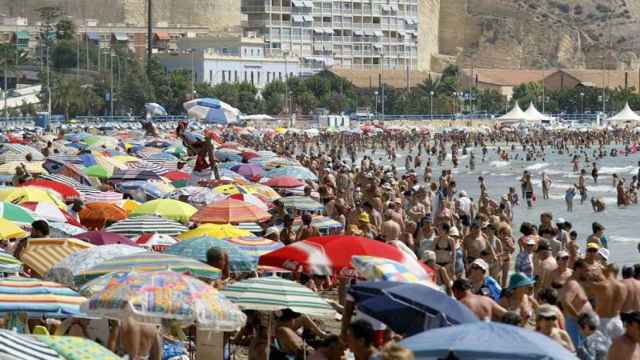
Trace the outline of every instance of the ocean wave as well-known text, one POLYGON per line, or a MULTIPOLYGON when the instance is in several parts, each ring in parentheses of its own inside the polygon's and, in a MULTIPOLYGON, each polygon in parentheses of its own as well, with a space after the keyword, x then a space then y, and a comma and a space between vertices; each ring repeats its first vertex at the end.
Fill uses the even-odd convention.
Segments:
POLYGON ((510 162, 508 161, 495 160, 495 161, 490 162, 490 166, 497 168, 499 168, 506 167, 510 165, 510 162))
POLYGON ((615 197, 601 197, 600 200, 601 200, 606 204, 608 205, 617 204, 617 198, 615 197))
POLYGON ((613 186, 607 185, 588 185, 587 187, 587 191, 596 192, 615 192, 616 190, 613 186))
POLYGON ((628 174, 635 173, 637 167, 633 166, 626 166, 624 167, 603 167, 599 169, 599 174, 610 174, 608 175, 615 174, 628 174))
POLYGON ((551 175, 563 175, 567 174, 567 172, 563 170, 551 169, 546 169, 545 172, 546 174, 551 175))
POLYGON ((536 163, 525 168, 525 170, 532 171, 541 170, 551 165, 547 163, 536 163))
POLYGON ((640 238, 636 238, 617 236, 613 235, 609 237, 612 241, 619 242, 632 242, 636 243, 640 242, 640 238))

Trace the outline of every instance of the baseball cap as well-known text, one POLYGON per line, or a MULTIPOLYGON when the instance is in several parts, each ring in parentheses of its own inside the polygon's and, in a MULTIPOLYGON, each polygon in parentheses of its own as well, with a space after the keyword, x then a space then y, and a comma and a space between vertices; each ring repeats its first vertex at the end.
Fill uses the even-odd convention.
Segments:
POLYGON ((478 258, 471 263, 471 266, 475 265, 479 267, 485 272, 487 272, 489 268, 489 266, 486 261, 480 258, 478 258))
POLYGON ((604 260, 608 262, 609 256, 609 250, 605 248, 600 248, 598 251, 598 253, 604 260))
POLYGON ((600 245, 594 242, 591 242, 587 244, 586 248, 589 249, 594 249, 598 250, 600 249, 600 245))
POLYGON ((370 222, 369 215, 365 212, 363 212, 359 215, 358 220, 363 222, 368 223, 370 222))
POLYGON ((570 254, 566 251, 562 250, 558 252, 557 257, 558 258, 563 258, 570 257, 570 254))

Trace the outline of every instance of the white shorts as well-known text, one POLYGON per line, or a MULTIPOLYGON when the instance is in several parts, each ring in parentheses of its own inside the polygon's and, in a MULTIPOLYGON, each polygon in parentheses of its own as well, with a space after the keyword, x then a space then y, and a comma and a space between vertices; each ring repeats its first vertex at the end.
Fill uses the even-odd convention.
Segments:
POLYGON ((611 339, 613 339, 619 336, 622 336, 625 332, 624 326, 619 316, 611 318, 600 318, 600 325, 599 329, 603 334, 611 339))

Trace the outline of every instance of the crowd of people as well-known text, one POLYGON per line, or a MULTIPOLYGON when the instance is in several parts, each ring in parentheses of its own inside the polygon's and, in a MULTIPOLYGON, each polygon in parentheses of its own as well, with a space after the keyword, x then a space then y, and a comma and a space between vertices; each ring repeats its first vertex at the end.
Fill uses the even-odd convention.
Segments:
MULTIPOLYGON (((491 150, 502 160, 523 158, 527 161, 544 160, 550 151, 571 156, 578 182, 567 190, 565 197, 568 212, 573 211, 573 196, 580 195, 581 204, 589 199, 585 164, 591 164, 592 182, 599 181, 596 160, 609 156, 630 156, 637 135, 626 131, 614 132, 598 131, 548 134, 543 132, 532 132, 525 135, 509 131, 432 133, 428 131, 391 131, 370 127, 361 132, 326 132, 314 137, 301 133, 243 136, 231 132, 223 134, 226 139, 256 150, 270 150, 284 157, 294 159, 317 175, 319 181, 307 181, 303 194, 316 199, 324 205, 324 214, 340 223, 344 234, 361 236, 391 244, 432 268, 432 281, 439 288, 465 305, 481 320, 500 322, 531 329, 549 337, 582 359, 640 359, 640 264, 621 267, 611 261, 606 227, 593 221, 591 235, 578 234, 570 222, 543 209, 553 180, 545 173, 541 180, 542 198, 538 200, 531 172, 525 171, 520 182, 521 194, 511 187, 504 194, 492 197, 494 190, 483 176, 478 177, 478 197, 469 196, 470 189, 459 189, 453 169, 464 166, 472 171, 491 156, 491 150), (541 209, 539 223, 514 224, 514 212, 541 209), (620 145, 623 150, 610 152, 606 149, 620 145), (404 169, 396 165, 404 155, 404 169), (461 163, 461 155, 466 155, 467 164, 461 163)), ((300 357, 309 351, 312 359, 339 360, 348 348, 357 360, 369 359, 381 351, 384 359, 411 359, 413 355, 393 343, 402 336, 388 331, 379 339, 375 322, 363 320, 352 321, 345 293, 342 288, 335 305, 344 317, 340 334, 330 335, 304 314, 286 311, 279 314, 272 333, 260 313, 249 312, 246 327, 232 339, 234 343, 250 347, 249 359, 274 359, 300 357)), ((302 215, 302 226, 293 231, 294 216, 276 200, 269 220, 262 224, 263 236, 287 245, 319 235, 308 214, 302 215)), ((196 161, 191 171, 209 179, 218 169, 214 143, 209 136, 189 132, 187 124, 180 124, 176 132, 196 161)), ((618 206, 625 206, 634 201, 639 184, 636 175, 628 186, 622 177, 616 176, 614 186, 618 192, 618 206)), ((302 275, 299 280, 317 291, 343 286, 347 281, 302 275)), ((207 257, 210 265, 225 269, 225 253, 212 249, 207 257)), ((595 211, 605 210, 602 200, 591 196, 591 203, 595 211)), ((75 203, 69 211, 76 214, 83 205, 75 203)), ((234 280, 232 276, 223 275, 222 285, 234 280)), ((21 250, 18 245, 13 251, 18 258, 21 250)), ((25 168, 16 177, 26 176, 25 168)))

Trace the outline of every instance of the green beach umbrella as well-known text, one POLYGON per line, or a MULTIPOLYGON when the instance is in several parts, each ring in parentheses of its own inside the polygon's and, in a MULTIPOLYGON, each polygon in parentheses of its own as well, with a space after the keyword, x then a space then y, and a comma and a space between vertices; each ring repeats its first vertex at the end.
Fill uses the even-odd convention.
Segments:
POLYGON ((110 176, 105 168, 99 165, 94 165, 84 169, 85 176, 86 175, 91 177, 106 178, 110 177, 110 176))
POLYGON ((38 219, 37 215, 26 209, 18 205, 12 203, 6 202, 0 202, 0 218, 13 222, 29 224, 38 219))

